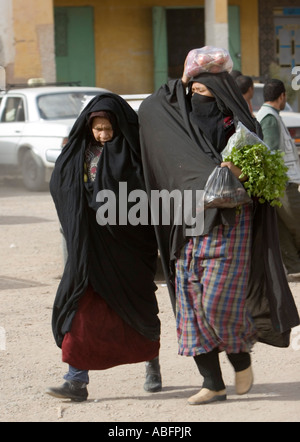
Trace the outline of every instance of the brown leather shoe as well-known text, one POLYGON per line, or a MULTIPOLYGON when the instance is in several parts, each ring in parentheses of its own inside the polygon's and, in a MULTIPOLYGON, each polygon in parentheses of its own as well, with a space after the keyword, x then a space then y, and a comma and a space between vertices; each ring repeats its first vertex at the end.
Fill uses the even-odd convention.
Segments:
POLYGON ((207 404, 218 401, 225 401, 227 397, 226 394, 226 390, 214 391, 210 390, 206 388, 202 388, 197 394, 193 396, 188 399, 188 403, 191 405, 196 405, 207 404))
POLYGON ((235 373, 235 384, 236 392, 237 394, 241 395, 245 394, 249 392, 253 384, 254 379, 253 374, 252 368, 251 366, 246 369, 235 373))

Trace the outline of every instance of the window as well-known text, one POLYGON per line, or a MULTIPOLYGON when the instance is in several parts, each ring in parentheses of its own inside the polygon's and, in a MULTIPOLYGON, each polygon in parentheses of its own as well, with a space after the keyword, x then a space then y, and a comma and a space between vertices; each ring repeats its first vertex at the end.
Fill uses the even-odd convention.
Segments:
POLYGON ((19 97, 11 97, 7 98, 6 104, 2 117, 1 121, 9 123, 10 122, 24 122, 25 120, 24 106, 23 99, 19 97))
POLYGON ((39 96, 37 104, 41 118, 47 120, 62 119, 73 118, 71 119, 77 118, 81 110, 86 99, 89 94, 82 92, 73 92, 69 93, 62 93, 43 95, 39 96))

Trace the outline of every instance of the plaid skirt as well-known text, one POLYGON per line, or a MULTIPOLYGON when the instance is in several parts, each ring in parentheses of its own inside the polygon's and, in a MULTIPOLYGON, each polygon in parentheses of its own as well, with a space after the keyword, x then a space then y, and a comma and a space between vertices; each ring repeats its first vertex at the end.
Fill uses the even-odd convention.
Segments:
POLYGON ((246 205, 237 210, 235 225, 231 226, 220 225, 215 227, 209 235, 192 237, 182 250, 181 255, 176 264, 176 319, 179 354, 189 356, 194 356, 212 351, 215 347, 227 353, 249 352, 256 340, 256 332, 253 321, 246 307, 246 300, 247 286, 250 263, 252 215, 252 205, 246 205))

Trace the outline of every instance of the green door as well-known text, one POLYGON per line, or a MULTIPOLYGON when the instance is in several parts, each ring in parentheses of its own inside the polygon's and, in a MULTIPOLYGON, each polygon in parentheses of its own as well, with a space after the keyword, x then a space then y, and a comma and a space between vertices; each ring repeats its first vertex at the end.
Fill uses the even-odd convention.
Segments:
POLYGON ((80 86, 95 86, 95 66, 94 43, 94 20, 92 7, 55 7, 55 40, 56 62, 56 68, 57 82, 80 82, 80 86))
POLYGON ((163 84, 167 82, 168 76, 168 56, 167 37, 166 14, 166 9, 162 7, 153 7, 153 40, 154 62, 154 80, 155 90, 159 88, 163 84))
POLYGON ((229 51, 234 64, 233 69, 241 71, 241 53, 240 30, 240 11, 239 6, 228 6, 228 21, 229 43, 229 51))

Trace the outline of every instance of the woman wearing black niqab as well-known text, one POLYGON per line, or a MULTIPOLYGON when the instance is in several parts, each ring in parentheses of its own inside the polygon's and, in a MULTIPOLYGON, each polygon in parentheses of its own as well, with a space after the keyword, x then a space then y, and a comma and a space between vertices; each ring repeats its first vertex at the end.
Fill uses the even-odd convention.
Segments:
MULTIPOLYGON (((159 225, 155 226, 163 266, 176 319, 179 354, 193 357, 204 380, 201 391, 187 400, 192 406, 226 399, 226 391, 219 363, 219 351, 225 351, 236 373, 236 392, 243 395, 251 388, 253 381, 250 354, 251 348, 257 340, 281 347, 289 346, 290 328, 299 325, 299 317, 285 275, 280 256, 275 212, 269 204, 260 204, 254 201, 237 209, 205 209, 203 233, 190 237, 186 234, 188 225, 176 222, 176 218, 171 218, 169 225, 159 225)), ((176 188, 183 196, 185 190, 202 190, 216 166, 228 167, 238 179, 241 173, 232 163, 222 163, 222 152, 229 138, 235 132, 235 124, 239 121, 251 131, 261 136, 260 126, 251 115, 247 105, 237 86, 227 71, 217 73, 203 72, 187 79, 171 80, 143 102, 139 110, 140 134, 143 164, 147 190, 150 198, 153 190, 173 192, 176 188)))
POLYGON ((132 205, 126 200, 131 191, 145 189, 141 162, 137 115, 133 110, 120 96, 110 93, 104 93, 97 96, 88 103, 73 126, 68 143, 57 160, 50 184, 50 189, 66 241, 68 257, 54 303, 52 321, 53 332, 57 345, 62 348, 63 361, 69 363, 69 371, 65 377, 66 381, 61 387, 47 389, 48 393, 57 397, 66 397, 79 401, 87 399, 88 370, 101 370, 118 365, 146 361, 155 361, 155 370, 159 372, 158 359, 160 330, 154 280, 157 260, 157 244, 152 225, 130 225, 127 219, 128 211, 132 205))

